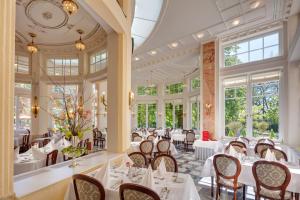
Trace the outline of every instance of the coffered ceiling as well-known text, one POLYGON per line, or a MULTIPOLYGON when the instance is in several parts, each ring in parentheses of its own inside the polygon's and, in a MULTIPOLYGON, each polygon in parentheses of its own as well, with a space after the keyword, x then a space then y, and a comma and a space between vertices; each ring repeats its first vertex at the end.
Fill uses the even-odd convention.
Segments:
POLYGON ((283 20, 290 15, 293 0, 198 0, 190 0, 186 1, 178 0, 165 0, 165 6, 162 10, 161 18, 159 19, 155 28, 143 45, 136 49, 133 56, 133 82, 146 82, 149 78, 150 71, 153 71, 153 77, 156 77, 156 82, 161 82, 181 76, 182 73, 188 73, 197 68, 199 62, 200 44, 216 37, 224 37, 233 34, 238 38, 238 32, 257 28, 259 26, 283 20), (179 70, 181 72, 175 73, 179 70))
POLYGON ((80 6, 77 13, 72 15, 68 15, 62 8, 61 0, 17 0, 16 13, 16 42, 21 42, 26 44, 31 39, 28 33, 31 32, 36 34, 35 42, 39 45, 52 46, 62 46, 72 44, 79 39, 79 35, 76 30, 80 29, 84 31, 82 37, 84 41, 93 37, 101 30, 101 26, 80 6))

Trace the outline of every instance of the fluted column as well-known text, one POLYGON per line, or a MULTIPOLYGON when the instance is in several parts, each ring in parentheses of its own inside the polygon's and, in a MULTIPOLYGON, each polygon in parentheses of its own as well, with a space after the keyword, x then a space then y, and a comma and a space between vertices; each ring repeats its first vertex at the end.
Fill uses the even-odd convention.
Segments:
POLYGON ((15 0, 2 0, 0 3, 0 200, 7 200, 14 199, 13 182, 13 163, 14 159, 13 148, 13 115, 14 93, 14 66, 15 44, 15 7, 16 3, 15 0))

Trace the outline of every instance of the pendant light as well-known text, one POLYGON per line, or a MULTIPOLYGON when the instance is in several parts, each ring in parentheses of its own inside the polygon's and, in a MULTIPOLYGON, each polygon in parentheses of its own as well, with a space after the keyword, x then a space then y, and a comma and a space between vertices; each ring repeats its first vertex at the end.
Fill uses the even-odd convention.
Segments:
POLYGON ((37 52, 38 50, 37 46, 33 43, 35 42, 33 41, 36 36, 37 35, 33 33, 29 33, 29 35, 32 39, 32 40, 27 46, 27 50, 32 54, 37 52))
POLYGON ((80 29, 77 30, 77 31, 80 35, 79 41, 78 39, 75 43, 75 47, 80 51, 83 51, 84 50, 86 46, 85 45, 82 41, 81 36, 84 32, 80 29))

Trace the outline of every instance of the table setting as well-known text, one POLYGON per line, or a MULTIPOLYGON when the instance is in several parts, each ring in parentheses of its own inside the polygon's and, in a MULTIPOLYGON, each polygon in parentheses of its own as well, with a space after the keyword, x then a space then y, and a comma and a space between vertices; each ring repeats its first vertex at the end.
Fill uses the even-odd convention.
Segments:
MULTIPOLYGON (((119 166, 111 166, 110 162, 98 170, 92 172, 87 175, 97 178, 96 179, 101 182, 105 189, 105 199, 110 200, 119 200, 119 188, 121 184, 126 183, 133 183, 141 185, 150 188, 155 191, 159 195, 162 200, 172 200, 176 199, 180 200, 184 199, 195 200, 200 200, 200 198, 193 181, 190 175, 180 173, 166 172, 164 161, 160 163, 160 164, 157 170, 153 171, 151 167, 145 168, 140 168, 132 167, 132 162, 126 160, 131 159, 126 155, 127 159, 119 166)), ((64 200, 76 200, 73 183, 70 182, 67 192, 66 192, 64 200)))

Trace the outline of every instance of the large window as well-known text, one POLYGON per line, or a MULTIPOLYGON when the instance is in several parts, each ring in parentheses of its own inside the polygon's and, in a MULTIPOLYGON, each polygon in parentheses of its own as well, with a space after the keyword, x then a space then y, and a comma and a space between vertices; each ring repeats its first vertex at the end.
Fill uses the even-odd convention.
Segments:
POLYGON ((279 82, 280 72, 269 72, 267 73, 250 75, 243 77, 235 78, 235 80, 227 79, 224 82, 224 92, 225 100, 224 104, 225 120, 225 135, 231 136, 246 135, 255 137, 268 136, 271 138, 279 138, 279 82))
POLYGON ((92 55, 91 54, 90 61, 90 73, 94 73, 98 71, 103 70, 107 65, 107 61, 108 57, 107 55, 107 51, 100 51, 102 52, 98 52, 92 55))
POLYGON ((191 100, 191 128, 197 130, 201 129, 200 128, 200 97, 198 96, 194 97, 192 97, 191 100))
POLYGON ((14 125, 15 129, 30 129, 31 127, 31 84, 25 83, 16 83, 15 85, 15 89, 14 108, 14 125))
POLYGON ((224 47, 223 51, 224 61, 224 67, 228 67, 240 64, 252 62, 267 59, 274 57, 276 57, 280 55, 280 36, 279 32, 272 32, 274 33, 265 34, 265 35, 253 38, 236 43, 224 47))
POLYGON ((138 86, 137 90, 137 94, 140 96, 145 96, 147 95, 152 96, 156 96, 157 94, 157 87, 155 86, 148 87, 142 86, 138 86))
POLYGON ((200 88, 200 77, 196 77, 196 78, 191 79, 191 88, 190 86, 192 92, 193 91, 194 91, 200 88))
POLYGON ((47 60, 47 74, 51 76, 75 76, 79 75, 79 62, 78 58, 52 58, 47 60))
POLYGON ((29 57, 25 56, 15 55, 15 72, 17 73, 21 73, 28 74, 29 72, 29 57))
POLYGON ((166 94, 172 94, 170 95, 174 94, 178 94, 182 93, 184 88, 184 84, 181 82, 179 83, 171 84, 166 86, 165 91, 166 94))
POLYGON ((165 124, 166 128, 178 128, 182 129, 183 127, 183 104, 179 102, 168 102, 166 103, 165 104, 165 124))
POLYGON ((157 120, 156 116, 157 108, 155 103, 151 103, 153 104, 138 104, 138 113, 137 120, 139 129, 140 128, 156 128, 156 118, 157 120))

